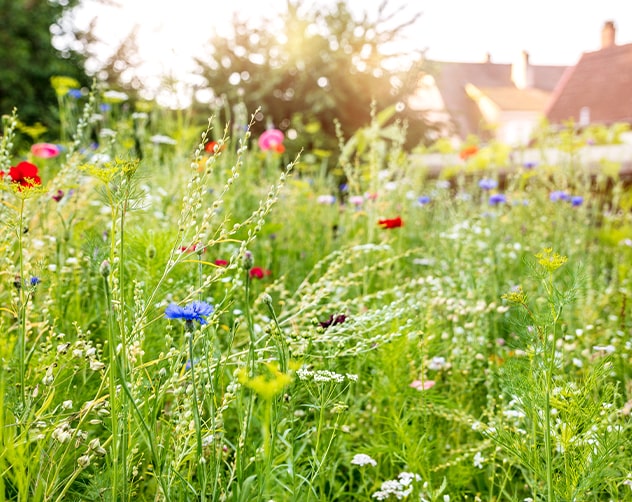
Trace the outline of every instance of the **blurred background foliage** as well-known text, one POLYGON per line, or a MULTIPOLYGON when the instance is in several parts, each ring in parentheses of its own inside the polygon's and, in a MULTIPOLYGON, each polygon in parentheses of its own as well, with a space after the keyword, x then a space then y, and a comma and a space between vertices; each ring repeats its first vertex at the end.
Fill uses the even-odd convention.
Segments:
POLYGON ((87 34, 76 31, 64 20, 64 14, 79 4, 80 0, 0 0, 0 114, 10 114, 13 108, 17 108, 19 117, 23 123, 31 125, 40 122, 54 135, 58 121, 56 92, 51 85, 51 77, 57 75, 72 77, 84 85, 91 81, 86 74, 84 67, 85 58, 81 49, 87 34))
MULTIPOLYGON (((321 162, 332 167, 337 155, 339 141, 335 132, 335 120, 339 121, 346 138, 369 123, 371 110, 393 107, 396 111, 390 120, 405 125, 408 148, 416 146, 426 138, 429 127, 422 112, 410 108, 404 103, 417 90, 424 67, 422 50, 411 53, 398 52, 397 43, 415 23, 420 14, 402 19, 402 9, 385 0, 376 12, 354 14, 345 0, 319 8, 303 8, 301 0, 287 0, 286 9, 276 17, 255 19, 235 14, 229 36, 210 35, 205 57, 196 59, 201 82, 194 91, 204 91, 208 99, 203 102, 195 101, 188 111, 203 125, 209 114, 215 114, 220 122, 237 122, 240 109, 250 113, 260 107, 255 134, 273 126, 285 132, 294 131, 295 140, 287 147, 290 156, 300 149, 316 152, 321 162)), ((51 77, 58 75, 71 76, 88 88, 94 79, 108 88, 127 92, 132 102, 141 95, 142 81, 130 75, 139 61, 134 30, 109 57, 101 59, 98 69, 88 74, 85 62, 95 60, 97 40, 91 28, 80 32, 73 24, 69 13, 83 0, 0 0, 2 15, 0 22, 0 112, 7 115, 16 106, 21 121, 27 124, 41 123, 48 128, 48 137, 57 131, 57 98, 50 84, 51 77)), ((165 75, 165 85, 174 84, 169 77, 165 75)))
POLYGON ((250 111, 261 105, 263 115, 283 131, 293 126, 307 140, 306 149, 336 150, 334 119, 338 120, 347 136, 369 123, 372 101, 379 111, 395 104, 398 108, 396 118, 407 121, 409 142, 416 144, 422 140, 428 127, 421 112, 411 109, 403 104, 418 88, 423 66, 421 55, 393 51, 394 44, 417 19, 418 15, 402 23, 395 22, 397 10, 389 9, 386 0, 371 19, 367 13, 355 19, 346 1, 339 1, 328 10, 302 9, 299 1, 288 1, 285 13, 281 18, 254 22, 234 17, 233 36, 229 38, 214 37, 209 41, 207 58, 196 60, 207 87, 214 90, 217 98, 233 103, 243 101, 250 111))

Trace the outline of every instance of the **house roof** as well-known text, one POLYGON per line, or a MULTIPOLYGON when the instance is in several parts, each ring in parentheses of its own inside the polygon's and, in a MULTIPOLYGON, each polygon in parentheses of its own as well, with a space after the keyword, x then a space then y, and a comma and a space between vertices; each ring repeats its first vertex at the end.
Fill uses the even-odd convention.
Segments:
POLYGON ((578 122, 582 108, 587 109, 591 123, 599 123, 610 124, 616 122, 632 122, 632 44, 615 45, 593 52, 584 53, 576 65, 571 67, 560 82, 554 93, 546 115, 553 124, 572 119, 578 122))
POLYGON ((545 110, 550 98, 551 93, 540 89, 531 88, 519 89, 514 86, 512 87, 483 87, 478 89, 497 105, 500 110, 507 111, 525 111, 542 112, 545 110))
MULTIPOLYGON (((469 98, 465 90, 468 83, 482 89, 515 87, 511 77, 512 64, 498 64, 489 62, 479 63, 439 62, 429 62, 435 71, 435 78, 447 110, 453 118, 459 136, 465 137, 469 134, 475 134, 485 138, 489 134, 482 116, 475 102, 469 98)), ((553 90, 566 69, 564 66, 546 66, 530 65, 533 88, 549 92, 553 90)))

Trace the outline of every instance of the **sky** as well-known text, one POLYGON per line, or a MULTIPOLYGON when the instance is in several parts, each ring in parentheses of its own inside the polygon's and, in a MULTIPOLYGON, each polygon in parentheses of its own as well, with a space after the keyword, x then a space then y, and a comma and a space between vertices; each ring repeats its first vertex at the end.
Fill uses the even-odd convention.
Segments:
MULTIPOLYGON (((388 13, 403 5, 402 20, 420 11, 421 16, 404 42, 412 50, 426 51, 426 57, 433 60, 472 62, 482 61, 488 53, 494 63, 511 63, 523 51, 528 51, 530 63, 541 65, 574 65, 583 53, 599 49, 603 24, 610 20, 615 21, 617 44, 632 43, 632 1, 623 0, 389 0, 388 13)), ((96 33, 105 43, 101 49, 104 55, 112 54, 117 45, 134 27, 138 26, 138 44, 143 66, 138 70, 149 87, 157 86, 161 73, 184 77, 193 69, 192 55, 203 55, 202 48, 214 30, 221 34, 229 24, 234 11, 242 17, 271 17, 285 5, 285 0, 111 0, 105 6, 98 0, 83 0, 81 9, 75 13, 75 23, 84 27, 96 16, 96 33)), ((381 0, 346 0, 351 9, 371 15, 376 12, 381 0)), ((307 8, 322 8, 334 0, 302 0, 307 8)))

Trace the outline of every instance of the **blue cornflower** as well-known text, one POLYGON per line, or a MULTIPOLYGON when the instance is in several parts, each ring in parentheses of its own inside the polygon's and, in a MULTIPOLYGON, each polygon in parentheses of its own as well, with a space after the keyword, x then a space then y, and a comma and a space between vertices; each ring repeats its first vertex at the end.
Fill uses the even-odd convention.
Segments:
POLYGON ((563 191, 552 191, 549 196, 550 200, 554 202, 561 201, 566 201, 570 200, 570 197, 567 192, 563 191))
POLYGON ((35 276, 32 276, 30 279, 30 285, 33 287, 37 286, 41 281, 39 277, 35 276))
POLYGON ((506 196, 503 194, 498 193, 490 196, 488 201, 490 205, 496 205, 501 204, 506 202, 506 196))
POLYGON ((537 166, 537 162, 532 161, 528 161, 523 164, 523 167, 526 169, 532 169, 536 167, 537 166))
POLYGON ((205 302, 199 301, 194 301, 183 307, 180 306, 174 303, 170 304, 165 310, 165 316, 170 319, 183 319, 186 321, 197 321, 202 325, 207 324, 207 321, 203 318, 213 313, 214 309, 213 306, 205 302))
POLYGON ((497 187, 499 183, 495 180, 490 178, 484 178, 480 180, 478 184, 481 189, 486 190, 491 190, 497 187))
POLYGON ((80 89, 74 88, 68 90, 67 95, 75 99, 78 99, 82 97, 83 95, 82 91, 80 89))
POLYGON ((572 196, 570 200, 572 206, 581 206, 584 200, 582 196, 572 196))
POLYGON ((423 195, 417 198, 418 202, 421 205, 426 205, 426 204, 430 203, 431 199, 429 196, 423 195))

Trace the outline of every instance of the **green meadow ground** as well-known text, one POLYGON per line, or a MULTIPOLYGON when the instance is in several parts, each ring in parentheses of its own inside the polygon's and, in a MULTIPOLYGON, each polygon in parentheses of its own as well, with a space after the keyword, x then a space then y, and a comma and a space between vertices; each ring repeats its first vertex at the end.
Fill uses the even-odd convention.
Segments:
POLYGON ((1 205, 0 267, 0 500, 277 501, 414 500, 437 501, 632 501, 631 409, 632 193, 619 181, 618 165, 608 162, 595 178, 578 159, 588 137, 576 137, 557 163, 519 164, 502 145, 491 144, 448 166, 437 179, 400 151, 402 130, 374 123, 341 141, 343 154, 338 169, 325 174, 313 152, 304 151, 297 161, 273 150, 262 151, 246 129, 180 127, 154 116, 162 130, 144 130, 145 114, 130 115, 114 102, 109 113, 95 118, 91 100, 84 109, 64 114, 66 141, 60 155, 42 160, 17 143, 15 118, 5 118, 0 157, 5 177, 1 205), (37 165, 42 185, 24 186, 6 173, 22 159, 37 165), (93 129, 101 134, 98 147, 89 147, 93 129), (203 148, 213 138, 219 145, 210 153, 203 148))

